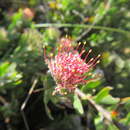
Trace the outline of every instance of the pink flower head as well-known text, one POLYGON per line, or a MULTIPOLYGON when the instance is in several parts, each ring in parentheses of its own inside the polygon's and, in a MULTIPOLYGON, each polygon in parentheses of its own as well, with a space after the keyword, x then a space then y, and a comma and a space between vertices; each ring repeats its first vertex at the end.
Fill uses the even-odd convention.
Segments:
POLYGON ((87 83, 89 81, 93 79, 94 78, 92 78, 88 80, 85 78, 88 78, 88 75, 85 74, 90 71, 99 61, 98 58, 99 60, 100 55, 99 55, 95 58, 91 58, 86 64, 86 59, 87 59, 89 54, 90 54, 92 50, 90 49, 88 53, 86 55, 84 59, 81 59, 82 54, 85 53, 84 46, 83 46, 81 51, 79 54, 78 49, 79 48, 78 46, 76 50, 72 45, 72 41, 70 39, 66 38, 62 38, 60 42, 59 49, 58 47, 58 52, 54 57, 48 58, 45 57, 46 62, 48 65, 48 67, 53 77, 56 82, 57 86, 55 89, 54 93, 59 92, 57 93, 64 94, 64 90, 67 90, 67 92, 73 92, 78 85, 87 83))

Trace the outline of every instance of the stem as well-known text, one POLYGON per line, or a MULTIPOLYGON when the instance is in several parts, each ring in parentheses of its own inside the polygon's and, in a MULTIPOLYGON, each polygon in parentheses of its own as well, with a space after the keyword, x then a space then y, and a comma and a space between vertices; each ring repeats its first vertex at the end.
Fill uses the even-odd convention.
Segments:
POLYGON ((130 34, 130 32, 122 29, 115 28, 103 26, 88 25, 84 24, 76 24, 66 23, 62 24, 52 23, 47 23, 43 24, 34 24, 35 29, 36 28, 38 28, 45 27, 43 28, 48 27, 58 27, 56 28, 65 27, 69 27, 67 28, 74 27, 87 28, 91 28, 100 30, 104 30, 112 32, 124 33, 125 34, 130 34))
POLYGON ((29 100, 34 89, 35 88, 38 81, 38 79, 35 79, 33 83, 31 88, 30 89, 27 97, 23 103, 21 107, 21 112, 24 122, 26 129, 26 130, 30 130, 27 120, 25 115, 24 110, 29 100))
POLYGON ((76 87, 75 93, 80 97, 82 98, 80 99, 86 100, 84 99, 88 100, 88 101, 97 111, 101 113, 104 118, 115 125, 119 130, 129 130, 128 126, 123 125, 125 124, 120 123, 117 121, 112 119, 111 116, 110 112, 109 112, 99 105, 94 102, 96 101, 92 100, 93 99, 89 96, 88 96, 81 91, 77 88, 76 87))
POLYGON ((102 114, 102 116, 110 122, 112 122, 112 120, 110 112, 109 112, 100 106, 101 105, 96 104, 94 100, 91 100, 93 99, 89 96, 87 96, 81 91, 77 88, 76 87, 75 93, 80 97, 85 100, 85 99, 89 101, 89 102, 96 110, 102 114))
POLYGON ((5 105, 8 104, 8 103, 4 97, 0 96, 0 102, 5 105))

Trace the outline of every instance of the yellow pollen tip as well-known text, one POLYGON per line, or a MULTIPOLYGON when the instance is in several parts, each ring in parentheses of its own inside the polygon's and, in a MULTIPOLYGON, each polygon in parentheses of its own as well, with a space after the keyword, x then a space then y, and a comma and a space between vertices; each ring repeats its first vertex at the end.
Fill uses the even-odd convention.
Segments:
POLYGON ((68 37, 67 33, 65 37, 68 38, 68 37))
POLYGON ((53 91, 52 94, 52 96, 56 95, 56 91, 53 91))
POLYGON ((97 57, 101 57, 100 53, 97 57))
POLYGON ((86 42, 86 40, 84 43, 85 46, 86 42))
POLYGON ((91 58, 90 61, 94 60, 94 58, 91 58))
POLYGON ((51 58, 53 55, 53 53, 50 53, 51 58))
POLYGON ((81 52, 84 53, 86 51, 84 50, 81 52))
POLYGON ((78 45, 81 45, 81 42, 79 42, 78 45))
POLYGON ((98 63, 96 64, 100 63, 100 61, 99 59, 96 63, 98 63))
POLYGON ((74 68, 73 70, 72 68, 72 72, 75 72, 74 68))
POLYGON ((79 58, 77 58, 77 61, 81 61, 81 59, 79 58))
POLYGON ((92 49, 90 49, 89 52, 90 54, 92 51, 92 49))
POLYGON ((93 74, 91 73, 87 74, 90 76, 93 74))
POLYGON ((64 92, 64 95, 67 95, 67 92, 64 92))

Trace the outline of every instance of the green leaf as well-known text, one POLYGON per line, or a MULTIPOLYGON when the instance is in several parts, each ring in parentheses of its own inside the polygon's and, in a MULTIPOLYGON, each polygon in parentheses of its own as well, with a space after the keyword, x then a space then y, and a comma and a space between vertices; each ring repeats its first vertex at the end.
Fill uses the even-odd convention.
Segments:
POLYGON ((109 95, 110 90, 112 90, 112 88, 110 87, 106 87, 102 89, 94 98, 94 99, 96 102, 97 103, 98 103, 105 97, 109 95))
POLYGON ((125 107, 129 113, 130 111, 130 97, 125 97, 127 98, 123 98, 122 103, 126 104, 125 105, 125 107))
POLYGON ((129 125, 130 121, 130 113, 128 113, 126 118, 127 120, 126 121, 126 125, 129 125))
POLYGON ((48 95, 49 91, 47 90, 45 91, 44 92, 44 98, 43 98, 46 112, 48 116, 51 120, 55 120, 54 119, 51 114, 51 112, 48 106, 48 103, 50 99, 48 95))
POLYGON ((101 60, 102 63, 105 67, 109 65, 112 61, 112 60, 110 52, 106 52, 102 53, 102 62, 101 60))
POLYGON ((105 104, 112 105, 116 104, 121 100, 119 98, 115 98, 110 95, 107 95, 107 96, 103 98, 100 102, 101 104, 105 104))
POLYGON ((130 125, 129 122, 130 124, 130 113, 128 113, 124 119, 123 117, 120 121, 121 123, 127 126, 130 125))
POLYGON ((81 101, 77 95, 75 93, 74 98, 73 105, 75 109, 79 114, 83 114, 84 112, 83 107, 81 101))
POLYGON ((19 26, 21 26, 22 22, 23 13, 21 9, 19 9, 19 11, 12 16, 12 21, 8 28, 10 32, 11 31, 16 27, 19 26))
POLYGON ((0 66, 0 76, 1 76, 5 75, 8 70, 9 64, 8 62, 3 62, 5 63, 1 63, 0 66))
POLYGON ((97 87, 101 84, 101 81, 99 80, 95 81, 92 81, 88 83, 88 84, 83 86, 81 90, 85 93, 86 93, 91 90, 97 87))
POLYGON ((15 63, 11 63, 5 61, 4 63, 3 61, 0 65, 0 91, 4 91, 2 90, 12 88, 22 83, 22 78, 21 80, 22 76, 22 73, 20 73, 16 70, 17 64, 15 63))

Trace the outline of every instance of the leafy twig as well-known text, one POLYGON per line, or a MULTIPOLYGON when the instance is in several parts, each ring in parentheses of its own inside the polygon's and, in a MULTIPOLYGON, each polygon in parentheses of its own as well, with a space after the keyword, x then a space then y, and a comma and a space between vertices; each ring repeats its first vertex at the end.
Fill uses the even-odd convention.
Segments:
POLYGON ((98 13, 97 13, 94 19, 95 19, 94 22, 93 22, 91 27, 90 27, 86 30, 78 37, 77 38, 75 41, 79 41, 81 39, 93 29, 93 25, 94 27, 105 15, 108 11, 110 7, 111 1, 112 0, 108 0, 107 4, 106 5, 106 9, 105 7, 104 14, 100 16, 99 15, 98 13))
POLYGON ((115 120, 112 119, 111 116, 110 112, 109 112, 106 110, 101 106, 95 103, 94 99, 93 101, 92 98, 89 96, 88 96, 81 91, 77 88, 75 91, 76 94, 80 97, 82 98, 80 99, 86 100, 99 112, 100 112, 105 119, 112 123, 120 130, 129 130, 129 128, 128 127, 123 125, 123 124, 120 123, 115 120))
POLYGON ((49 23, 41 24, 43 23, 39 24, 34 24, 35 29, 36 28, 40 28, 45 27, 43 28, 48 27, 58 27, 56 28, 66 27, 70 28, 73 27, 88 28, 92 27, 91 28, 93 29, 104 30, 108 31, 121 33, 125 34, 129 34, 130 36, 130 32, 122 29, 109 27, 103 26, 94 26, 96 25, 92 26, 94 25, 79 24, 63 23, 65 24, 53 23, 49 23))
POLYGON ((90 98, 90 97, 85 95, 83 92, 78 89, 77 90, 76 88, 75 93, 83 99, 84 99, 88 100, 91 105, 99 112, 103 115, 103 117, 109 121, 110 122, 112 122, 111 114, 106 110, 99 105, 95 103, 95 101, 90 98))
POLYGON ((30 130, 29 126, 27 122, 26 116, 25 115, 24 110, 29 99, 34 89, 35 88, 38 81, 38 79, 35 79, 32 85, 32 86, 29 91, 28 95, 25 100, 21 106, 21 112, 25 125, 26 129, 29 130, 30 130))

